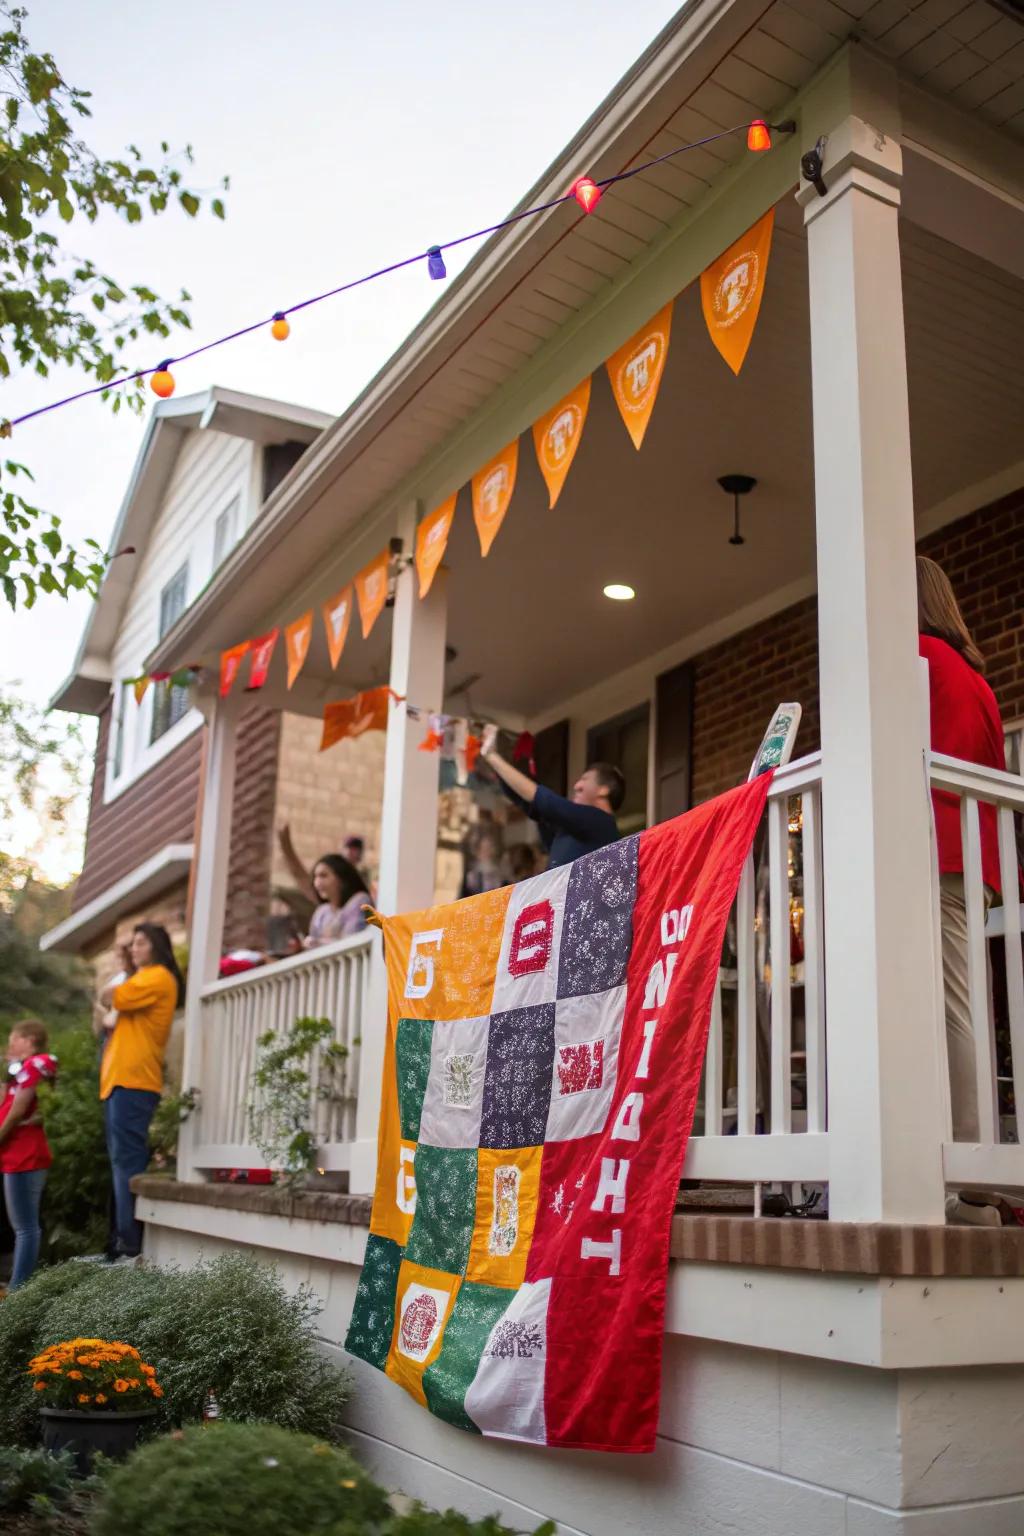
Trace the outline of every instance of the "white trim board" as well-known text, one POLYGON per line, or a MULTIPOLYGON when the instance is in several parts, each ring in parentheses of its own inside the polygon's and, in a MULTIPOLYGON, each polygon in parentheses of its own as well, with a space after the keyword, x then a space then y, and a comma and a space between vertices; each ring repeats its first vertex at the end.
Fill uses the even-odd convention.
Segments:
POLYGON ((193 844, 169 844, 97 897, 41 937, 38 948, 43 951, 77 952, 83 944, 107 927, 123 912, 170 886, 188 874, 194 853, 193 844))

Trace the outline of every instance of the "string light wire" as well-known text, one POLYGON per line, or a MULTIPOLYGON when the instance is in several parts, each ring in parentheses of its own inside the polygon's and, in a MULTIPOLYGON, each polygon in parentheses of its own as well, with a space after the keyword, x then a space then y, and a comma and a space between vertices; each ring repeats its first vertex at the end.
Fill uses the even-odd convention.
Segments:
MULTIPOLYGON (((409 267, 428 260, 428 251, 413 254, 287 307, 276 309, 273 314, 156 364, 76 392, 4 422, 2 435, 9 435, 12 428, 84 399, 116 389, 145 378, 161 370, 193 359, 228 343, 262 330, 271 323, 409 267)), ((682 145, 632 168, 595 181, 597 187, 604 190, 685 153, 748 131, 751 124, 745 122, 682 145)), ((571 189, 561 196, 519 211, 496 223, 441 243, 430 249, 445 252, 484 238, 576 199, 571 189)), ((795 122, 768 125, 776 132, 795 132, 795 122)))

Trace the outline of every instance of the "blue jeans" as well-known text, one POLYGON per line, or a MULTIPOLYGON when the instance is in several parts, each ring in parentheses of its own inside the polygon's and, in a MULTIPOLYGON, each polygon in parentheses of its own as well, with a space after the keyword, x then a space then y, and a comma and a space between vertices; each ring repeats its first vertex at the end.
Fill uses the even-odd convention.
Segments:
POLYGON ((10 1284, 11 1291, 25 1283, 33 1273, 38 1257, 41 1240, 39 1210, 48 1170, 42 1169, 25 1172, 5 1173, 3 1177, 5 1203, 15 1238, 14 1261, 10 1284))
POLYGON ((105 1102, 105 1130, 112 1175, 117 1243, 121 1254, 135 1256, 141 1252, 143 1232, 142 1224, 134 1218, 134 1198, 130 1189, 131 1178, 144 1172, 149 1162, 148 1130, 160 1098, 160 1094, 152 1091, 115 1087, 105 1102))

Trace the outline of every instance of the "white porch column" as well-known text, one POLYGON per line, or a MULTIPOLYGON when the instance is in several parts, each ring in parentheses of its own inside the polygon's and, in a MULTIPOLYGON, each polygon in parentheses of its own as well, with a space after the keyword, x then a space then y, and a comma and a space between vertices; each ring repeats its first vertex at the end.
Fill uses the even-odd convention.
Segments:
MULTIPOLYGON (((182 1088, 198 1088, 202 1094, 203 1043, 201 1033, 201 995, 203 987, 218 978, 225 917, 235 778, 237 726, 244 700, 240 695, 205 702, 207 736, 204 758, 204 778, 200 790, 202 799, 189 944, 189 959, 182 1076, 182 1088)), ((182 1128, 178 1156, 178 1178, 184 1180, 199 1179, 191 1155, 202 1113, 200 1104, 199 1116, 193 1115, 182 1128)))
POLYGON ((843 105, 833 121, 804 111, 804 137, 828 132, 824 174, 827 197, 804 185, 800 192, 807 231, 813 385, 820 663, 831 1215, 840 1220, 902 1222, 943 1221, 942 1124, 930 894, 929 816, 917 650, 915 554, 906 364, 898 226, 902 151, 892 133, 896 79, 875 61, 853 53, 837 72, 835 99, 843 105))
MULTIPOLYGON (((429 907, 434 898, 438 811, 438 756, 417 750, 426 724, 408 719, 404 703, 391 702, 384 765, 378 905, 384 914, 429 907)), ((398 578, 393 616, 390 687, 418 708, 440 711, 443 705, 446 633, 446 570, 439 569, 427 598, 420 601, 415 569, 409 565, 398 578)), ((377 1136, 387 1008, 386 983, 380 948, 377 944, 369 989, 367 1018, 362 1037, 355 1143, 351 1151, 350 1188, 353 1193, 372 1193, 376 1169, 377 1136)), ((417 516, 414 504, 400 514, 397 530, 407 555, 414 549, 417 516)))

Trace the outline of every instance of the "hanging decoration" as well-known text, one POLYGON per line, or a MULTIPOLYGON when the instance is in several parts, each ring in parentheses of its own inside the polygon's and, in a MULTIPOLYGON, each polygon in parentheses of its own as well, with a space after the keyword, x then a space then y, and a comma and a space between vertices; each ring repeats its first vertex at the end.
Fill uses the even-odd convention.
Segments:
POLYGON ((590 214, 595 209, 603 194, 600 186, 586 175, 579 177, 569 190, 585 214, 590 214))
POLYGON ((271 333, 274 339, 280 341, 286 340, 290 334, 290 325, 285 315, 281 312, 277 312, 273 317, 271 327, 271 333))
POLYGON ((150 380, 150 387, 157 396, 163 399, 169 398, 174 392, 176 385, 174 378, 170 371, 170 360, 168 359, 160 364, 152 374, 150 380))
POLYGON ((532 733, 524 730, 517 738, 513 748, 513 764, 525 763, 527 771, 531 778, 536 778, 535 745, 535 739, 532 733))
POLYGON ((137 705, 141 705, 143 699, 149 686, 150 679, 148 675, 144 675, 128 680, 132 686, 135 699, 137 705))
POLYGON ((310 610, 285 628, 285 637, 287 672, 287 687, 290 691, 304 664, 311 643, 314 613, 310 610))
POLYGON ((442 747, 444 740, 444 717, 431 713, 428 718, 428 728, 418 747, 418 751, 429 752, 439 751, 442 747))
POLYGON ((472 478, 472 497, 473 513, 483 558, 487 556, 507 512, 515 486, 519 444, 518 437, 472 478))
POLYGON ((606 366, 617 406, 637 450, 641 448, 661 383, 670 341, 673 301, 670 301, 661 311, 606 361, 606 366))
POLYGON ((745 359, 758 318, 767 270, 773 229, 774 209, 770 209, 757 223, 729 247, 701 276, 701 295, 704 317, 713 343, 734 374, 738 375, 745 359))
POLYGON ((266 634, 250 641, 250 667, 247 691, 256 691, 262 688, 266 681, 280 630, 276 627, 266 634))
POLYGON ((250 642, 245 641, 224 651, 221 656, 219 696, 225 698, 230 693, 238 674, 244 657, 249 650, 250 642))
POLYGON ((419 581, 419 598, 424 599, 429 591, 436 573, 444 556, 457 501, 457 493, 456 492, 422 520, 417 530, 415 545, 415 565, 419 581))
POLYGON ((384 550, 357 574, 354 581, 363 637, 367 638, 385 605, 388 593, 388 578, 390 562, 389 550, 384 550))
POLYGON ((352 585, 348 584, 322 605, 322 610, 328 645, 330 662, 332 670, 336 669, 345 645, 351 619, 352 601, 352 585))
POLYGON ((467 775, 473 775, 482 749, 482 737, 476 734, 470 729, 465 738, 464 746, 465 762, 467 775))
POLYGON ((549 510, 554 508, 580 443, 590 401, 591 380, 589 376, 533 425, 533 438, 538 463, 549 493, 549 510))
POLYGON ((401 696, 385 685, 358 694, 350 699, 328 703, 324 709, 322 735, 319 751, 324 751, 343 739, 359 737, 373 730, 386 731, 390 700, 402 702, 401 696))

